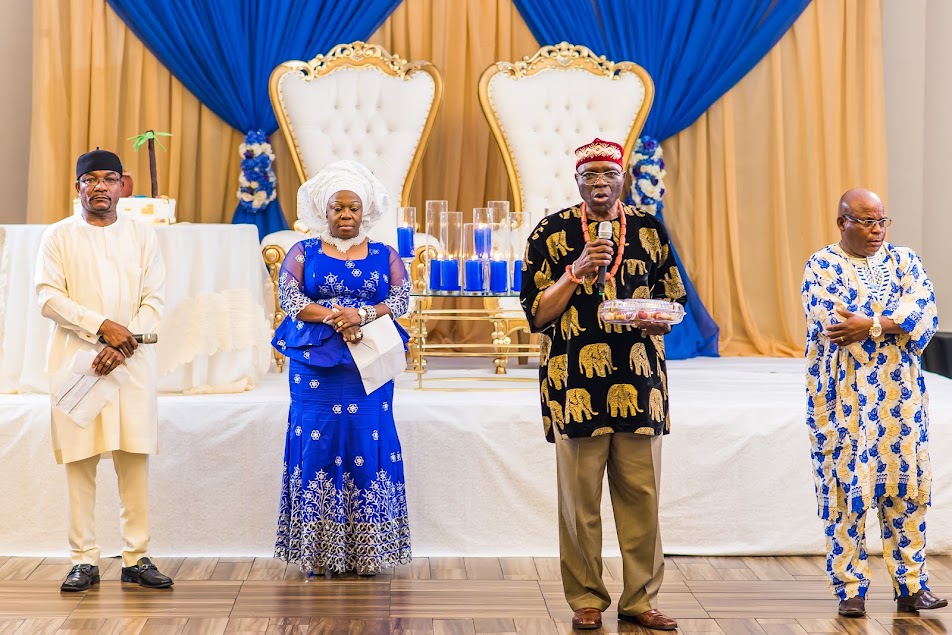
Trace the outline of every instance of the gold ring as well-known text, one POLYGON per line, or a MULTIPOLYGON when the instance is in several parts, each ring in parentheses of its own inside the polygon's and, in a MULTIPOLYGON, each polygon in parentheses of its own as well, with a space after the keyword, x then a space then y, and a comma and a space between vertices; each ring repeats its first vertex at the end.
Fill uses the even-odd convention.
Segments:
POLYGON ((343 326, 344 322, 342 321, 338 321, 337 323, 337 327, 340 328, 343 326))

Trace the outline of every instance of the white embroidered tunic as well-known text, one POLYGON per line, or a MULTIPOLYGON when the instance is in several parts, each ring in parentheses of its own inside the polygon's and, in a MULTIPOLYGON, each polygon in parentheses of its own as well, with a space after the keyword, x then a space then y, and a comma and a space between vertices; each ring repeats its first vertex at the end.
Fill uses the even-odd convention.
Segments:
MULTIPOLYGON (((44 233, 37 261, 35 279, 37 298, 42 314, 55 322, 48 355, 48 370, 52 376, 80 350, 101 350, 97 332, 104 320, 109 319, 127 327, 133 333, 155 332, 163 310, 165 270, 154 229, 145 224, 122 215, 113 224, 103 227, 90 225, 78 214, 52 225, 44 233)), ((72 462, 114 450, 138 453, 157 453, 157 366, 154 346, 140 345, 125 364, 130 376, 113 399, 87 428, 82 428, 56 409, 52 410, 52 439, 57 463, 72 462)))

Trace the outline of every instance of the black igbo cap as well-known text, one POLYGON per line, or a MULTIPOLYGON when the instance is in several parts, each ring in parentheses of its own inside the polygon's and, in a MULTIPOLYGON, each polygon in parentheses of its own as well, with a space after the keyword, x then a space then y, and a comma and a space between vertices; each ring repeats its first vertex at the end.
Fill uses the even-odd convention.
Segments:
POLYGON ((123 169, 121 161, 117 155, 107 150, 100 150, 97 146, 97 149, 83 154, 78 158, 76 166, 76 175, 77 181, 82 175, 99 170, 109 170, 122 174, 123 169))

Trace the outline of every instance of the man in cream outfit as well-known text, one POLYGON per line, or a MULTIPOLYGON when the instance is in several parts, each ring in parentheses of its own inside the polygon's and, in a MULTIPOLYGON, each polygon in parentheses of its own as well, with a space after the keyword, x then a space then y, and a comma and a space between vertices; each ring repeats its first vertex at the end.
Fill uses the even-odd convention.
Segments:
POLYGON ((56 462, 65 464, 69 495, 69 538, 73 567, 60 588, 64 591, 84 591, 100 581, 98 565, 100 550, 95 537, 96 470, 102 454, 111 454, 118 479, 121 508, 121 532, 124 540, 122 580, 154 588, 170 587, 174 582, 159 572, 146 555, 149 544, 147 466, 148 455, 157 452, 156 354, 152 346, 137 347, 133 334, 155 331, 163 309, 165 270, 154 230, 145 224, 117 214, 116 208, 122 187, 122 165, 117 155, 98 149, 82 155, 77 161, 76 186, 83 212, 50 226, 43 236, 36 269, 36 291, 42 314, 55 322, 49 350, 49 371, 53 377, 81 350, 97 353, 92 365, 96 375, 106 376, 122 364, 129 373, 118 393, 87 427, 82 427, 54 407, 52 411, 52 438, 56 462))

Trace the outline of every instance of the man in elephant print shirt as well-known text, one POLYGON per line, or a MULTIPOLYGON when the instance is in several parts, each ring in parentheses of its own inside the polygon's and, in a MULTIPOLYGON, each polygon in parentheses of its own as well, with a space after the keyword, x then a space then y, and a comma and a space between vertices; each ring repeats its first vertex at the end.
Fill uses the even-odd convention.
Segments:
POLYGON ((602 323, 597 310, 602 300, 617 298, 655 298, 684 303, 687 296, 662 223, 642 210, 621 204, 619 199, 624 181, 623 149, 618 144, 598 139, 576 150, 576 180, 583 203, 545 217, 530 236, 524 260, 521 302, 532 330, 541 333, 540 388, 543 424, 547 441, 555 443, 558 473, 561 568, 565 597, 575 613, 572 626, 579 629, 596 629, 611 600, 602 578, 600 498, 606 466, 624 566, 624 590, 618 604, 618 619, 657 629, 674 630, 677 622, 656 610, 656 596, 663 576, 663 555, 658 525, 658 504, 661 438, 670 428, 663 337, 671 327, 654 323, 643 328, 602 323), (611 221, 613 236, 610 240, 596 238, 600 221, 611 221), (607 267, 604 296, 599 295, 595 280, 599 266, 607 267))

